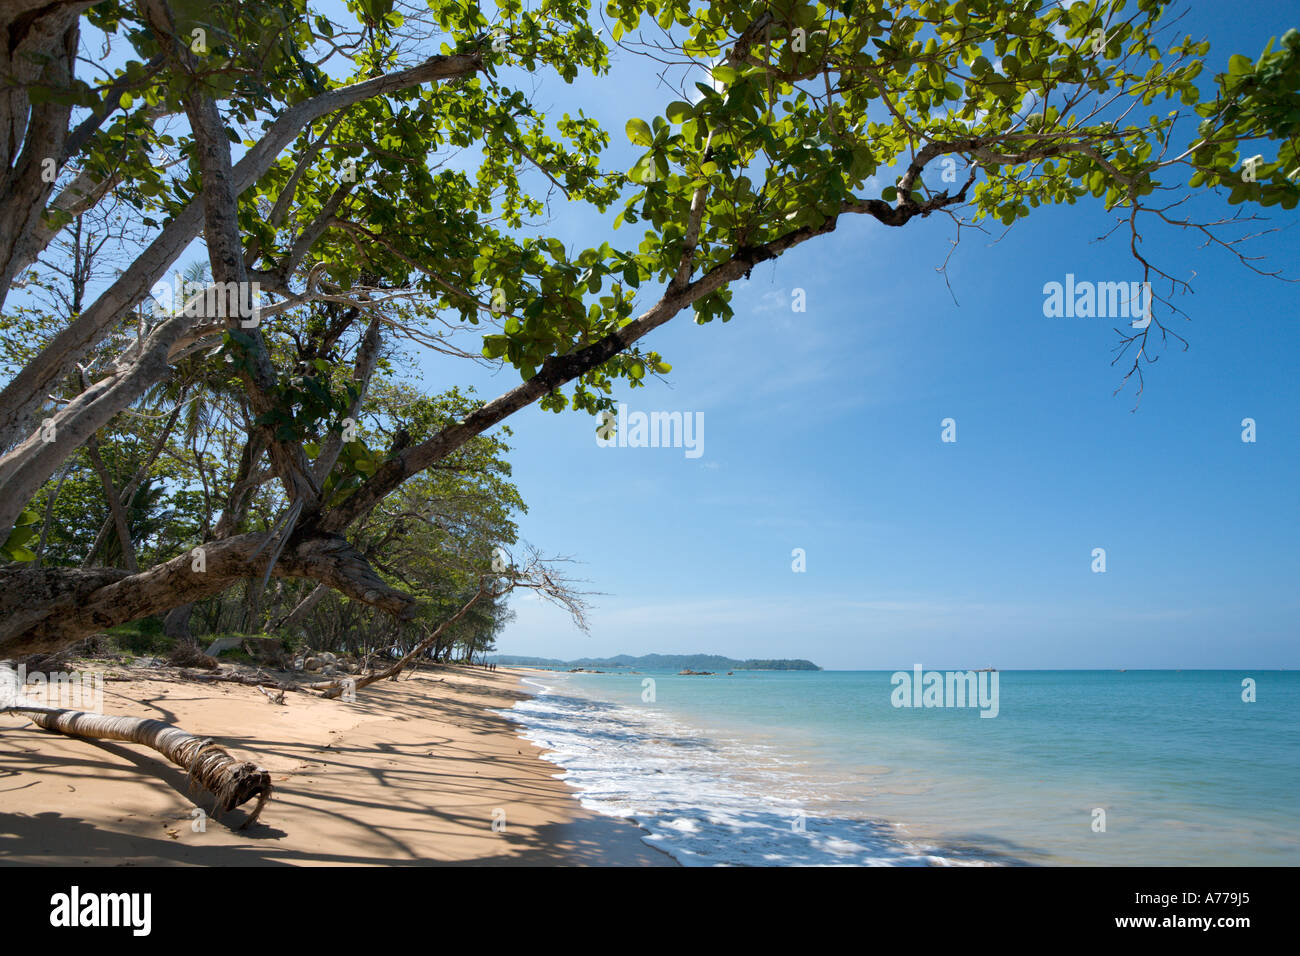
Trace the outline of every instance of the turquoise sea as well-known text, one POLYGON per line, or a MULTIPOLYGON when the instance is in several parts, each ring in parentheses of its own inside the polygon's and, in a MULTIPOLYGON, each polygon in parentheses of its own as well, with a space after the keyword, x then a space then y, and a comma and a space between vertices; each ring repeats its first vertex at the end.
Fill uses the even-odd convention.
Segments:
POLYGON ((687 864, 1076 865, 1300 865, 1300 671, 1003 671, 998 674, 998 716, 984 719, 974 707, 894 707, 891 672, 736 672, 730 676, 683 676, 656 672, 591 674, 536 671, 525 679, 536 695, 506 712, 526 738, 544 747, 587 807, 636 820, 647 832, 646 840, 687 864), (1255 702, 1243 702, 1243 679, 1255 681, 1255 702))

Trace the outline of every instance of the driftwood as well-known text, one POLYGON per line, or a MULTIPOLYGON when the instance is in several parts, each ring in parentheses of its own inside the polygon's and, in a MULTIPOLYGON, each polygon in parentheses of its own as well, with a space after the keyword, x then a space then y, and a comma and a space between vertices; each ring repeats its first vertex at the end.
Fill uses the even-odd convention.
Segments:
POLYGON ((259 684, 256 689, 263 694, 270 702, 280 705, 285 705, 285 689, 280 689, 277 695, 272 694, 259 684))
POLYGON ((321 696, 328 699, 338 698, 350 685, 353 691, 387 678, 395 678, 405 669, 413 663, 435 643, 445 630, 465 615, 476 602, 486 593, 481 588, 456 614, 441 624, 402 658, 391 666, 382 671, 373 673, 357 678, 351 678, 326 684, 321 696))
POLYGON ((228 673, 203 674, 195 673, 181 673, 180 680, 196 682, 222 682, 233 683, 255 687, 272 687, 278 691, 294 691, 305 692, 324 685, 317 683, 306 685, 289 682, 272 680, 264 675, 248 675, 228 673))
MULTIPOLYGON (((312 693, 335 687, 345 687, 346 681, 329 680, 306 683, 273 680, 264 675, 248 675, 233 673, 182 673, 179 679, 188 682, 208 683, 233 683, 257 688, 267 694, 265 688, 270 687, 282 693, 289 691, 305 693, 312 693)), ((360 681, 359 677, 357 686, 361 686, 360 681)))
POLYGON ((13 706, 4 710, 24 715, 43 728, 71 736, 134 743, 152 748, 189 773, 190 788, 201 786, 216 796, 214 816, 256 799, 257 803, 249 817, 239 828, 245 828, 257 819, 274 790, 269 772, 250 762, 239 761, 209 739, 198 737, 158 720, 94 714, 77 711, 41 707, 13 706))

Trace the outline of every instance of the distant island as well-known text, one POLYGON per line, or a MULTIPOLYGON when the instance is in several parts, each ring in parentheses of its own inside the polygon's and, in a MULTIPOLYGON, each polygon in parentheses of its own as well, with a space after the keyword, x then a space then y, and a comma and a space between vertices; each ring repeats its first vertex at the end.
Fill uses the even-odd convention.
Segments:
POLYGON ((556 659, 510 655, 492 655, 487 660, 505 666, 525 666, 551 668, 630 668, 651 670, 690 671, 821 671, 821 667, 808 660, 798 659, 762 659, 738 660, 716 655, 673 655, 651 654, 637 657, 626 655, 604 658, 584 658, 567 661, 556 659))

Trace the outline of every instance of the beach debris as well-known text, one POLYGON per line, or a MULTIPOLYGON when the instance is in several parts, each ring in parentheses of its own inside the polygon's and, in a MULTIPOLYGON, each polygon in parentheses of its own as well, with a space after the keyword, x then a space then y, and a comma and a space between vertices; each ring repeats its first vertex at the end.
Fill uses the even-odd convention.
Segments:
POLYGON ((278 681, 259 669, 257 673, 252 675, 223 671, 211 674, 200 674, 182 673, 182 679, 198 683, 233 683, 248 686, 269 685, 280 691, 298 691, 307 692, 320 684, 318 683, 300 685, 295 683, 278 681))
POLYGON ((480 588, 458 612, 430 632, 404 656, 388 668, 354 679, 336 680, 325 686, 321 694, 325 699, 335 699, 343 695, 346 690, 351 698, 356 691, 368 685, 387 678, 395 680, 406 669, 419 661, 421 656, 434 646, 440 636, 466 614, 486 592, 480 588))
POLYGON ((44 729, 74 737, 134 743, 151 748, 188 772, 191 789, 202 787, 214 795, 216 800, 213 816, 233 809, 256 798, 256 806, 239 829, 244 829, 257 820, 274 789, 268 771, 248 761, 240 761, 208 738, 201 738, 159 720, 97 714, 62 709, 25 706, 4 707, 5 712, 22 714, 44 729))
POLYGON ((180 667, 196 667, 208 670, 217 670, 221 664, 213 657, 199 649, 196 643, 180 640, 168 655, 168 662, 180 667))
POLYGON ((331 668, 337 669, 340 662, 337 656, 329 652, 320 652, 314 655, 306 657, 302 664, 302 669, 309 671, 318 671, 329 673, 331 668))
POLYGON ((67 671, 69 667, 67 651, 50 654, 42 653, 33 654, 19 660, 19 664, 24 667, 26 675, 45 674, 67 671))
POLYGON ((282 641, 275 638, 249 637, 244 639, 243 649, 259 663, 273 666, 279 669, 286 669, 289 664, 289 656, 282 641))
POLYGON ((278 705, 285 705, 285 689, 281 688, 277 694, 273 695, 259 684, 255 688, 264 695, 271 702, 278 705))

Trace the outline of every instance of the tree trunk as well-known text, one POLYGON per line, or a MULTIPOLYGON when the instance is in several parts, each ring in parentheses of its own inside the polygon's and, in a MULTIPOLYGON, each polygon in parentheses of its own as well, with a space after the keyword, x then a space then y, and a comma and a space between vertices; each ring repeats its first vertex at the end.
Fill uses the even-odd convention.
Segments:
POLYGON ((283 631, 302 625, 313 611, 330 591, 329 587, 323 584, 318 584, 289 614, 273 626, 274 631, 283 631))
POLYGON ((119 499, 119 493, 99 452, 99 443, 97 437, 93 435, 88 439, 86 446, 87 455, 102 485, 106 501, 119 539, 124 565, 130 572, 138 572, 134 546, 124 505, 119 499))
MULTIPOLYGON (((414 662, 422 653, 435 644, 445 631, 463 617, 484 594, 481 589, 452 617, 440 625, 401 659, 390 667, 380 672, 356 679, 352 690, 359 689, 383 679, 395 677, 414 662)), ((340 697, 348 684, 348 680, 334 682, 321 696, 330 699, 340 697)))
MULTIPOLYGON (((163 613, 181 604, 199 601, 225 591, 236 581, 263 575, 269 558, 262 533, 242 535, 203 545, 204 565, 196 565, 195 550, 135 575, 120 569, 29 568, 22 566, 0 566, 0 657, 15 657, 31 653, 56 651, 97 631, 143 617, 163 613)), ((284 551, 273 572, 278 577, 309 578, 406 621, 415 612, 415 599, 387 584, 341 536, 318 536, 302 540, 284 551)))
POLYGON ((261 610, 263 591, 261 587, 255 586, 255 582, 250 579, 247 583, 247 597, 238 629, 241 634, 251 634, 260 632, 262 619, 261 610))
POLYGON ((209 739, 200 738, 158 720, 94 714, 60 709, 18 706, 6 708, 10 712, 21 713, 43 728, 71 736, 133 743, 152 748, 189 773, 190 787, 201 786, 216 796, 214 815, 231 810, 256 797, 257 803, 241 830, 257 819, 274 790, 269 772, 250 762, 239 761, 209 739))
POLYGON ((54 507, 63 485, 72 469, 70 462, 63 470, 53 490, 48 493, 42 526, 37 546, 35 550, 36 558, 32 567, 39 568, 44 557, 52 522, 54 507))
POLYGON ((0 5, 0 30, 5 40, 0 46, 0 74, 6 78, 0 97, 0 209, 0 306, 17 274, 21 251, 38 229, 55 182, 46 170, 63 166, 63 148, 72 106, 50 98, 34 102, 28 91, 37 85, 63 91, 72 85, 78 44, 80 16, 93 2, 50 3, 39 0, 16 0, 0 5))
MULTIPOLYGON (((119 498, 122 508, 129 506, 145 477, 165 445, 184 403, 180 400, 170 412, 145 461, 141 463, 128 484, 121 492, 119 498)), ((102 526, 83 563, 83 567, 89 567, 115 522, 114 511, 102 526)), ((65 469, 65 477, 69 469, 65 469)))
MULTIPOLYGON (((27 440, 53 382, 71 373, 118 319, 140 302, 204 226, 203 205, 196 196, 162 228, 152 242, 97 299, 0 390, 0 452, 0 503, 0 537, 7 536, 21 507, 33 494, 27 487, 39 488, 90 432, 95 431, 169 373, 166 355, 172 344, 195 323, 164 322, 143 348, 131 347, 142 359, 116 382, 96 389, 94 409, 87 402, 55 413, 60 439, 41 448, 27 440), (21 474, 23 487, 10 489, 8 482, 21 474), (55 443, 69 446, 53 450, 55 443), (71 442, 62 442, 66 431, 71 442), (165 329, 165 338, 155 335, 165 329)), ((435 55, 417 66, 334 89, 296 104, 280 113, 259 141, 243 155, 231 172, 236 196, 259 180, 306 126, 325 115, 369 98, 439 80, 475 75, 484 65, 480 53, 435 55)), ((26 116, 28 105, 20 90, 12 93, 0 92, 0 176, 9 166, 7 145, 18 140, 4 137, 8 118, 26 116)), ((0 49, 0 73, 10 78, 16 26, 6 15, 13 4, 0 4, 0 31, 10 39, 7 49, 0 49)), ((42 0, 18 0, 16 6, 37 9, 47 7, 76 24, 76 15, 93 4, 47 4, 42 0)), ((38 222, 44 201, 29 201, 20 209, 38 222)), ((0 281, 12 263, 0 259, 0 281)), ((6 192, 3 209, 18 198, 6 192)), ((39 161, 33 156, 29 164, 39 172, 39 161)), ((8 245, 0 235, 0 256, 8 245)), ((65 57, 71 62, 75 43, 65 57)), ((53 45, 46 39, 42 51, 53 45)))
POLYGON ((189 642, 193 642, 193 636, 190 627, 190 620, 194 606, 193 602, 174 607, 164 618, 164 633, 167 637, 189 642))

